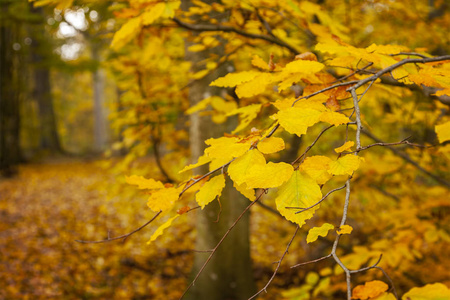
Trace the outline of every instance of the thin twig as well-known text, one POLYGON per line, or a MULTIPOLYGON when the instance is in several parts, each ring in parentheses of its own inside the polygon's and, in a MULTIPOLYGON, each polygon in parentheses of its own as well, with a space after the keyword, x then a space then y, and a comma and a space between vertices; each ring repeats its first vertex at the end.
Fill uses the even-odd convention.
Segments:
POLYGON ((148 225, 156 219, 162 212, 163 211, 159 211, 153 218, 146 223, 140 227, 127 234, 112 238, 105 239, 105 240, 92 241, 80 240, 74 240, 77 242, 87 244, 95 244, 109 242, 116 240, 123 239, 123 242, 130 236, 139 231, 148 225))
POLYGON ((284 258, 288 252, 289 249, 300 227, 301 226, 297 225, 296 229, 283 254, 280 259, 277 263, 277 265, 271 277, 264 287, 259 291, 247 300, 255 299, 253 298, 255 298, 264 291, 265 292, 267 293, 267 289, 275 277, 277 273, 284 258))
POLYGON ((294 268, 305 265, 318 262, 326 259, 331 257, 333 255, 331 254, 328 255, 314 260, 313 260, 297 264, 293 266, 290 267, 293 268, 294 268))
MULTIPOLYGON (((386 148, 393 152, 396 155, 400 157, 407 162, 412 165, 420 171, 428 176, 432 178, 443 186, 450 189, 450 182, 442 178, 442 177, 432 173, 428 171, 422 167, 415 161, 412 159, 405 153, 391 146, 386 146, 386 148)), ((362 129, 362 133, 378 143, 382 143, 382 141, 378 138, 368 131, 362 129)))
POLYGON ((293 165, 302 159, 309 151, 317 142, 319 139, 323 134, 324 133, 331 128, 335 126, 333 125, 331 125, 322 130, 313 142, 312 144, 307 147, 302 155, 301 155, 290 164, 293 165))
POLYGON ((380 262, 382 258, 382 254, 380 254, 380 256, 376 263, 373 264, 373 265, 363 268, 356 270, 352 270, 348 271, 352 274, 355 273, 363 272, 371 269, 376 267, 380 262))
POLYGON ((193 24, 182 21, 176 18, 171 19, 181 27, 194 31, 198 31, 202 32, 209 31, 232 32, 242 36, 254 39, 264 40, 274 44, 278 45, 287 49, 292 53, 296 55, 300 53, 296 48, 284 41, 276 37, 268 35, 256 34, 247 32, 231 26, 218 25, 212 24, 193 24))

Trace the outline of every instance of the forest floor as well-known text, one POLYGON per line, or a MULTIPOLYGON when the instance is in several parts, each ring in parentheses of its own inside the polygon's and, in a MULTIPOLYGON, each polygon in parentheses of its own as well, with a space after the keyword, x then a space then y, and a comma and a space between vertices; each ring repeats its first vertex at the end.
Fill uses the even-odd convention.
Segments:
MULTIPOLYGON (((188 260, 178 260, 176 265, 166 259, 175 259, 175 255, 165 248, 165 244, 150 250, 142 237, 131 237, 124 243, 120 241, 101 244, 81 244, 74 241, 78 239, 98 240, 106 238, 108 234, 119 235, 126 233, 142 225, 150 215, 141 203, 137 208, 132 201, 121 201, 111 198, 105 190, 105 182, 114 183, 111 177, 101 166, 101 162, 62 161, 41 164, 33 164, 21 166, 17 177, 0 180, 0 299, 158 299, 157 295, 166 295, 167 299, 174 299, 181 291, 179 287, 185 285, 185 279, 190 267, 188 260), (133 208, 144 212, 131 214, 133 208), (160 259, 150 259, 156 254, 160 259)), ((150 233, 143 234, 147 240, 150 233)))
MULTIPOLYGON (((131 196, 116 187, 117 178, 102 167, 103 161, 64 160, 20 166, 18 176, 0 180, 0 299, 178 299, 186 285, 193 256, 193 222, 189 222, 168 229, 169 233, 147 247, 146 242, 156 227, 148 227, 129 238, 124 242, 120 241, 98 244, 81 244, 74 240, 99 240, 128 233, 143 224, 153 216, 146 206, 145 199, 131 196)), ((264 242, 264 237, 260 243, 254 243, 252 251, 259 254, 254 266, 260 286, 264 285, 273 270, 272 262, 284 251, 284 241, 278 239, 279 247, 264 242)), ((266 237, 266 241, 274 238, 258 225, 266 237)), ((271 292, 277 291, 277 279, 271 288, 271 292)), ((288 226, 285 238, 289 239, 291 230, 288 226)), ((275 294, 270 293, 266 299, 276 299, 275 294)), ((266 224, 274 221, 267 218, 262 218, 266 224)))

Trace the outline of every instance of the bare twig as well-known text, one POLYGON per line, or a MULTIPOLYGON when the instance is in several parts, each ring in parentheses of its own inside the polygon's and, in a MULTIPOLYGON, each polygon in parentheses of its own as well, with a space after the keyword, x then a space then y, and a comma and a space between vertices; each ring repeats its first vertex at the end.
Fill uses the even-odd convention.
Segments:
POLYGON ((294 268, 309 264, 318 262, 326 259, 331 257, 332 256, 330 253, 329 255, 313 260, 312 260, 305 262, 297 264, 293 266, 290 267, 293 268, 294 268))
POLYGON ((277 263, 277 265, 271 277, 265 286, 259 291, 247 300, 250 300, 255 298, 264 291, 265 292, 267 293, 267 289, 275 277, 284 258, 288 252, 289 249, 299 229, 299 226, 297 225, 296 229, 283 254, 280 259, 277 263))
POLYGON ((296 54, 300 53, 296 48, 284 41, 274 36, 250 33, 231 26, 218 25, 212 24, 195 24, 184 22, 177 18, 171 19, 181 27, 194 31, 198 31, 202 32, 207 31, 233 32, 242 36, 254 39, 264 40, 274 44, 278 45, 287 49, 292 53, 296 55, 296 54))
MULTIPOLYGON (((396 155, 400 157, 423 173, 432 178, 443 186, 450 189, 450 182, 449 182, 441 177, 426 170, 422 167, 415 161, 412 159, 405 153, 399 150, 394 147, 387 145, 386 147, 396 155)), ((362 133, 378 143, 382 143, 382 141, 378 138, 368 131, 362 129, 362 133)))
POLYGON ((112 238, 109 238, 109 235, 108 238, 109 239, 94 241, 78 240, 74 240, 77 242, 87 244, 95 244, 109 242, 121 239, 123 240, 123 242, 130 236, 144 228, 156 219, 162 212, 163 211, 159 211, 153 218, 143 225, 138 228, 127 234, 112 238))
POLYGON ((293 165, 297 163, 299 161, 304 158, 311 148, 316 144, 319 139, 323 134, 324 133, 331 128, 335 126, 333 125, 331 125, 322 130, 313 142, 312 144, 307 147, 302 155, 301 155, 290 164, 293 165))

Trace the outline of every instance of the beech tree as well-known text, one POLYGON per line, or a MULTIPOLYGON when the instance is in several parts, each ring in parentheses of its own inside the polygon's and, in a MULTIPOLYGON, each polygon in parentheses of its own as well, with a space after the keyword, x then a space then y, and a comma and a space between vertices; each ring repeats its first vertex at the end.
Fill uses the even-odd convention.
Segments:
MULTIPOLYGON (((110 241, 125 238, 160 218, 164 221, 154 232, 149 243, 155 243, 165 230, 181 218, 189 218, 196 210, 198 214, 216 212, 216 219, 208 215, 209 223, 227 220, 222 196, 227 180, 250 202, 235 219, 226 224, 227 229, 210 249, 197 249, 205 259, 181 296, 187 295, 192 287, 207 290, 206 286, 198 285, 206 275, 225 284, 230 291, 236 283, 228 281, 227 272, 204 274, 215 256, 219 260, 224 244, 233 232, 246 230, 236 228, 257 204, 293 225, 291 239, 279 248, 280 255, 274 267, 273 274, 249 299, 270 291, 270 286, 291 251, 302 242, 305 247, 313 247, 319 237, 328 242, 306 260, 297 262, 291 269, 317 264, 317 271, 309 274, 301 286, 286 291, 283 297, 289 299, 330 298, 367 299, 421 299, 419 295, 428 295, 429 299, 444 299, 450 292, 437 274, 418 274, 432 258, 446 252, 445 242, 450 240, 446 214, 440 214, 441 208, 448 206, 447 198, 450 182, 448 174, 450 129, 449 105, 450 85, 450 56, 448 52, 448 30, 450 15, 444 2, 350 1, 343 3, 324 1, 226 1, 211 3, 192 1, 188 9, 181 9, 181 1, 129 1, 118 4, 115 15, 121 24, 110 45, 115 54, 110 61, 123 94, 124 109, 114 115, 118 127, 125 128, 123 146, 131 148, 126 163, 152 149, 164 180, 149 179, 136 174, 126 177, 126 181, 150 194, 147 205, 156 214, 144 226, 126 235, 105 240, 110 241), (239 123, 219 137, 204 137, 206 148, 191 165, 187 163, 185 150, 179 146, 186 142, 186 126, 199 129, 188 136, 194 145, 194 135, 211 131, 195 126, 196 116, 188 124, 181 116, 183 112, 209 118, 217 124, 232 124, 229 119, 239 117, 239 123), (418 286, 401 295, 395 289, 398 272, 418 286), (197 88, 203 99, 189 102, 197 88), (188 172, 202 166, 202 175, 194 176, 188 172), (206 85, 224 89, 207 93, 206 85), (294 160, 282 161, 288 152, 294 154, 294 160), (298 236, 306 224, 305 238, 298 236), (178 161, 167 168, 168 160, 178 161), (214 210, 207 209, 213 205, 220 206, 214 210), (165 161, 160 152, 168 153, 165 161)), ((221 293, 222 298, 247 299, 237 295, 221 293)), ((238 207, 237 199, 226 199, 232 207, 238 207)))

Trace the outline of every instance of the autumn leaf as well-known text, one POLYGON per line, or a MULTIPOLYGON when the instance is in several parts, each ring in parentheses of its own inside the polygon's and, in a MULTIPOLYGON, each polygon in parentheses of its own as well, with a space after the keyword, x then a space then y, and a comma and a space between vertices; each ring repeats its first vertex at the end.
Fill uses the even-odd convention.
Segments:
POLYGON ((152 235, 150 239, 147 243, 148 244, 149 244, 154 241, 160 236, 163 234, 164 230, 171 226, 172 222, 178 217, 181 215, 179 214, 178 214, 167 220, 167 221, 157 228, 157 229, 152 235))
POLYGON ((318 72, 322 70, 325 66, 321 63, 316 61, 310 60, 297 60, 287 64, 283 69, 282 72, 285 73, 306 73, 313 74, 318 72))
POLYGON ((305 174, 303 174, 299 171, 294 171, 294 172, 289 180, 279 188, 275 200, 278 211, 288 220, 302 226, 306 220, 311 218, 319 207, 319 204, 303 212, 297 214, 296 212, 302 209, 307 208, 317 203, 322 198, 322 194, 319 185, 311 178, 305 174), (293 209, 288 207, 293 207, 293 209))
POLYGON ((186 166, 178 173, 182 173, 189 170, 196 168, 200 166, 208 163, 211 162, 212 158, 208 156, 204 155, 200 156, 197 163, 186 166))
POLYGON ((251 60, 252 65, 259 68, 263 70, 269 70, 269 66, 267 62, 265 62, 262 58, 257 55, 254 55, 252 61, 251 60))
POLYGON ((201 207, 202 211, 203 210, 205 206, 221 195, 222 191, 225 186, 225 179, 224 175, 220 174, 220 175, 214 177, 204 184, 196 195, 196 201, 201 207))
POLYGON ((354 146, 354 142, 352 141, 348 141, 343 144, 343 145, 339 147, 334 149, 336 153, 341 153, 345 151, 350 149, 350 148, 354 146))
POLYGON ((239 114, 240 120, 239 124, 236 128, 232 133, 234 134, 246 128, 257 116, 261 109, 262 104, 253 104, 247 106, 235 109, 226 114, 228 115, 226 116, 236 115, 234 114, 239 114))
POLYGON ((335 126, 336 126, 350 122, 350 119, 346 116, 343 114, 331 111, 325 111, 320 115, 319 120, 323 122, 326 122, 335 126))
POLYGON ((168 187, 170 188, 165 188, 157 190, 151 193, 147 203, 148 207, 155 212, 157 212, 161 210, 164 211, 170 210, 178 199, 180 191, 179 189, 172 187, 168 187))
POLYGON ((367 282, 363 285, 359 285, 354 288, 353 291, 352 295, 352 299, 356 299, 365 300, 374 298, 379 296, 389 289, 387 284, 383 282, 378 280, 374 280, 374 281, 367 282))
POLYGON ((158 3, 157 3, 149 9, 142 14, 142 24, 145 25, 149 25, 155 22, 158 18, 162 16, 165 10, 166 6, 166 4, 162 2, 158 3))
POLYGON ((244 196, 251 201, 254 201, 256 198, 254 189, 248 189, 246 183, 242 183, 241 185, 237 185, 234 181, 233 184, 233 185, 236 189, 238 191, 244 196))
POLYGON ((290 178, 294 170, 292 165, 283 162, 275 163, 269 162, 268 164, 260 165, 255 165, 250 168, 248 174, 246 174, 245 181, 247 188, 272 188, 280 186, 290 178))
POLYGON ((269 162, 267 165, 264 157, 256 148, 247 152, 246 154, 232 162, 228 168, 228 173, 233 181, 238 185, 245 183, 248 189, 257 188, 270 188, 279 186, 289 179, 293 171, 293 167, 291 165, 284 163, 275 163, 269 162))
POLYGON ((331 162, 329 166, 329 170, 330 174, 337 175, 352 175, 354 171, 358 169, 360 164, 362 160, 363 159, 355 155, 350 154, 342 157, 335 161, 331 162))
POLYGON ((306 133, 308 128, 313 125, 319 122, 319 118, 322 112, 313 109, 305 108, 291 107, 287 109, 280 111, 272 117, 278 120, 283 128, 290 133, 300 136, 306 133))
POLYGON ((115 33, 111 44, 111 48, 117 51, 130 41, 139 33, 142 26, 142 18, 140 17, 136 17, 129 20, 122 26, 120 30, 115 33))
POLYGON ((327 99, 326 103, 326 107, 333 111, 336 111, 340 109, 340 105, 336 98, 336 96, 337 95, 333 94, 327 99))
POLYGON ((260 141, 257 146, 258 150, 264 154, 268 154, 277 152, 282 150, 285 148, 285 144, 283 139, 282 138, 274 137, 269 137, 260 141))
POLYGON ((311 228, 308 232, 307 238, 306 239, 307 243, 311 243, 317 240, 319 236, 325 237, 328 233, 329 230, 334 229, 334 225, 327 223, 326 223, 319 227, 315 227, 311 228))
POLYGON ((125 176, 125 180, 128 184, 133 185, 137 185, 139 189, 159 189, 164 188, 164 187, 163 183, 159 181, 155 181, 154 179, 147 179, 142 176, 133 175, 131 176, 125 176))
POLYGON ((231 163, 228 168, 228 173, 231 179, 238 185, 245 183, 246 177, 249 172, 251 167, 255 165, 265 165, 266 161, 263 155, 258 151, 258 150, 254 149, 249 151, 244 155, 238 158, 231 163))
POLYGON ((251 81, 254 78, 262 73, 255 71, 243 71, 245 72, 236 73, 232 73, 228 74, 225 76, 217 79, 210 84, 210 86, 227 87, 234 87, 245 82, 251 81))
POLYGON ((343 225, 341 226, 336 230, 338 234, 350 234, 353 230, 353 228, 349 225, 343 225))
POLYGON ((450 299, 450 289, 442 283, 436 283, 432 284, 429 284, 422 287, 417 287, 413 288, 405 294, 403 295, 402 300, 446 300, 450 299))
POLYGON ((437 134, 439 142, 442 143, 446 141, 450 140, 450 121, 443 124, 435 126, 435 130, 437 134))
POLYGON ((332 161, 331 159, 325 156, 313 156, 306 158, 300 166, 301 171, 302 170, 319 184, 324 184, 333 176, 328 172, 329 166, 332 161))
POLYGON ((304 60, 317 61, 317 58, 315 54, 311 52, 306 52, 299 54, 295 56, 295 59, 298 60, 304 60))

